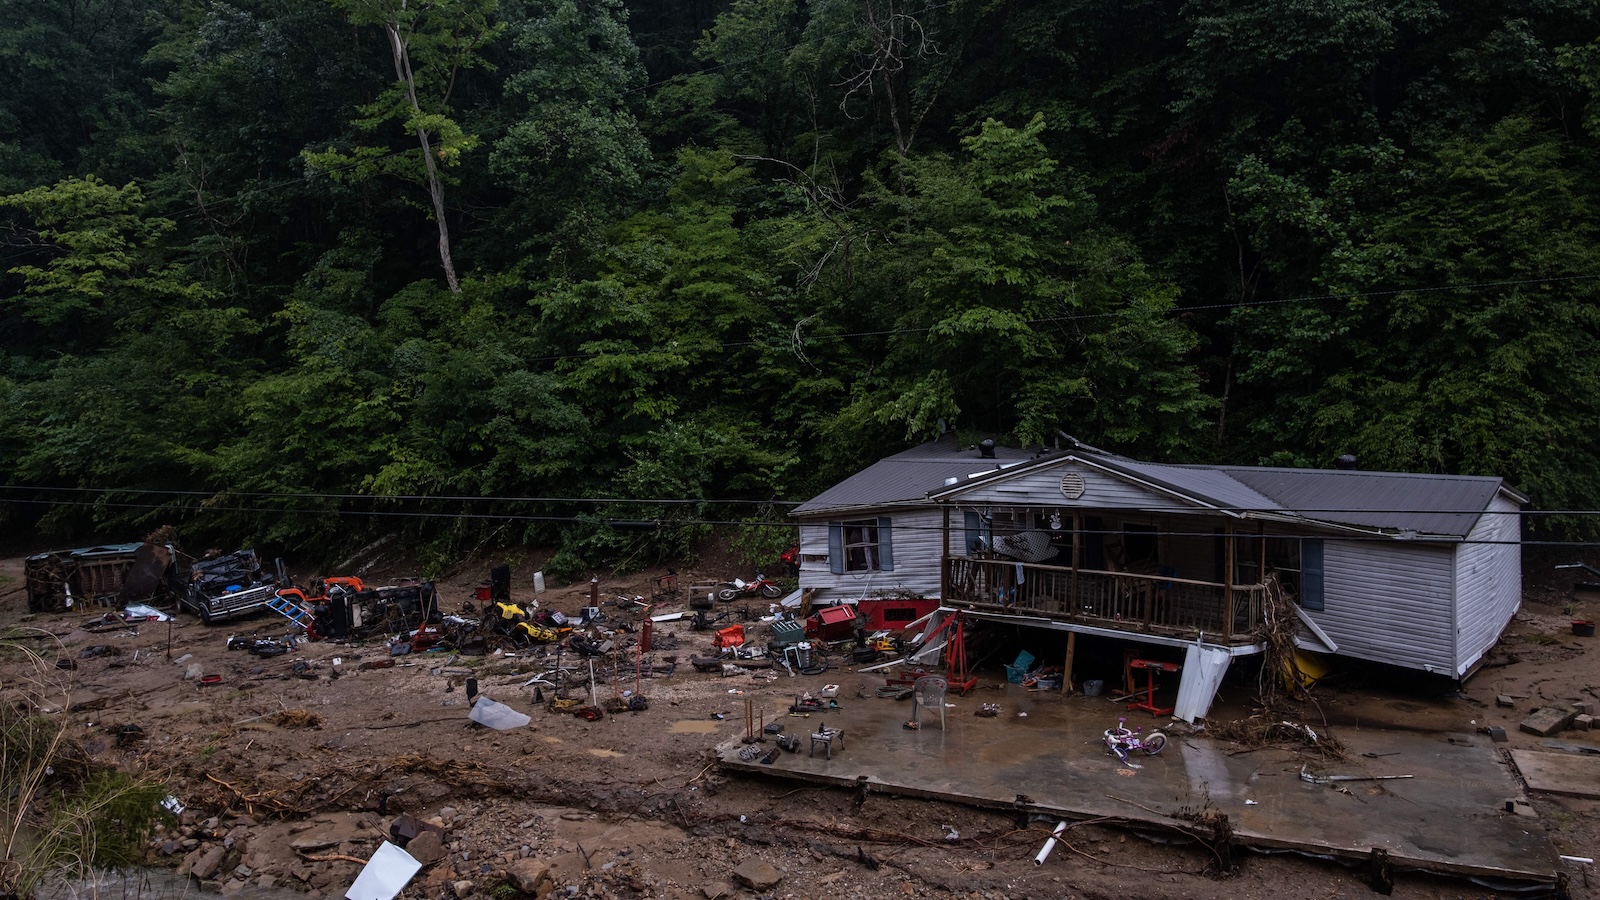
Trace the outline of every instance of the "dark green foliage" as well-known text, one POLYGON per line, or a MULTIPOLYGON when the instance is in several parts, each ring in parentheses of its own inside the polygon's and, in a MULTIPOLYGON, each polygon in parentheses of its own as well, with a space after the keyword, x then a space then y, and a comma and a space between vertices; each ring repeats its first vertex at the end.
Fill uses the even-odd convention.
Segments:
MULTIPOLYGON (((945 426, 1047 444, 1058 430, 1144 458, 1321 465, 1352 451, 1370 468, 1503 474, 1547 508, 1600 508, 1600 457, 1589 449, 1600 394, 1596 185, 1600 182, 1600 10, 1581 0, 1464 5, 1437 0, 1189 3, 992 0, 911 7, 880 2, 472 0, 212 0, 167 4, 43 1, 0 11, 0 225, 0 467, 17 486, 98 490, 93 506, 0 506, 7 527, 127 531, 169 521, 211 538, 328 551, 395 531, 438 563, 489 540, 559 544, 553 575, 682 559, 718 522, 782 520, 782 506, 945 426), (387 39, 391 24, 411 42, 399 57, 387 39), (448 242, 461 276, 440 278, 448 242)), ((740 538, 760 557, 769 543, 753 525, 740 538)))

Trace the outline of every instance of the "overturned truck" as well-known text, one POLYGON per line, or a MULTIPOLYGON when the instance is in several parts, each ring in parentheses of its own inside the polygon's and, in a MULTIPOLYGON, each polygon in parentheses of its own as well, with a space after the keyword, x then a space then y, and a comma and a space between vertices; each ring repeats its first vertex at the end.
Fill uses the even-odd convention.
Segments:
POLYGON ((162 599, 183 592, 183 582, 176 569, 176 550, 169 544, 142 542, 104 545, 39 553, 26 558, 24 568, 25 586, 30 610, 37 612, 63 612, 82 602, 122 605, 162 599))

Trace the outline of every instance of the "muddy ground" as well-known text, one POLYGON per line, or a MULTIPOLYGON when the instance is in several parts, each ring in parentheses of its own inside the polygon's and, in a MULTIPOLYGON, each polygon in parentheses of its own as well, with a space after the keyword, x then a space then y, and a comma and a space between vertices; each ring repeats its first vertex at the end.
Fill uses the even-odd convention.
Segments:
MULTIPOLYGON (((231 894, 287 891, 340 898, 401 813, 431 820, 445 830, 443 842, 423 841, 419 855, 434 857, 407 889, 406 897, 840 897, 1327 898, 1372 896, 1365 872, 1295 855, 1235 854, 1233 871, 1217 872, 1203 848, 1162 843, 1093 822, 1075 825, 1044 867, 1032 862, 1050 825, 956 805, 806 787, 797 783, 724 775, 712 764, 711 747, 742 734, 744 700, 771 711, 785 710, 799 687, 839 683, 841 702, 893 704, 871 696, 883 678, 840 666, 814 678, 760 672, 730 677, 695 673, 687 659, 711 653, 711 635, 677 624, 657 625, 654 665, 679 657, 671 677, 639 678, 630 633, 617 634, 621 659, 603 662, 594 697, 603 706, 638 688, 649 708, 588 722, 537 704, 555 692, 527 681, 552 667, 544 652, 469 657, 437 652, 392 658, 381 639, 357 645, 305 643, 286 655, 262 659, 227 647, 229 635, 285 636, 287 620, 265 616, 214 627, 182 615, 173 623, 94 630, 97 608, 59 616, 27 614, 19 555, 0 561, 0 619, 53 635, 39 647, 76 663, 68 688, 42 698, 100 761, 159 777, 189 811, 153 839, 150 862, 200 876, 205 888, 231 894), (526 728, 496 732, 468 722, 467 678, 486 696, 532 715, 526 728)), ((1340 673, 1319 685, 1307 717, 1339 727, 1380 723, 1422 730, 1502 725, 1512 747, 1548 748, 1516 726, 1535 705, 1600 699, 1600 639, 1573 636, 1573 618, 1600 618, 1600 597, 1573 596, 1571 575, 1531 559, 1524 607, 1490 661, 1462 690, 1377 671, 1340 673), (1497 706, 1496 695, 1512 695, 1515 707, 1497 706)), ((1600 848, 1600 821, 1594 801, 1534 795, 1535 810, 1561 853, 1592 858, 1600 848)), ((513 597, 528 601, 539 555, 519 552, 467 563, 437 582, 445 609, 462 607, 497 561, 513 565, 513 597)), ((656 571, 625 578, 599 576, 602 605, 611 626, 638 620, 629 598, 652 593, 656 571)), ((1394 897, 1492 897, 1496 892, 1464 880, 1397 872, 1394 897)), ((572 615, 590 603, 590 585, 550 586, 537 602, 572 615)), ((1218 716, 1247 715, 1255 684, 1243 676, 1225 684, 1218 716)), ((403 562, 379 557, 359 561, 370 584, 412 575, 403 562)), ((682 584, 746 574, 712 561, 678 574, 682 584)), ((1572 897, 1600 897, 1595 872, 1570 867, 1572 897)), ((1565 732, 1556 739, 1575 745, 1600 745, 1600 732, 1565 732)), ((13 657, 2 674, 12 696, 20 685, 13 657)), ((1004 681, 998 665, 979 674, 989 685, 1004 681)))

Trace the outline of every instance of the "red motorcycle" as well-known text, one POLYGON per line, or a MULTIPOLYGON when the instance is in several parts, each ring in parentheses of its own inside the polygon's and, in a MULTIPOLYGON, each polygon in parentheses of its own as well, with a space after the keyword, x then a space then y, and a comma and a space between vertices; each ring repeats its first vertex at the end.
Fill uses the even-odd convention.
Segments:
POLYGON ((718 598, 724 602, 730 602, 738 599, 758 596, 770 599, 776 599, 782 596, 782 588, 763 574, 758 573, 753 581, 748 582, 737 578, 724 584, 718 593, 718 598))
POLYGON ((782 574, 797 575, 800 569, 800 549, 798 545, 793 545, 781 553, 779 559, 779 567, 782 574))

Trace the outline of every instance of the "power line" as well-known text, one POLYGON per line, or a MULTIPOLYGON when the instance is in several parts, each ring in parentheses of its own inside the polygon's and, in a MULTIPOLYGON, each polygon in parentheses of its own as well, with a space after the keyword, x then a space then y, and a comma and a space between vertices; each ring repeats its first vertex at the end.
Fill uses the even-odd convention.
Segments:
MULTIPOLYGON (((617 528, 652 530, 703 527, 775 528, 785 530, 826 527, 826 523, 745 519, 722 519, 702 518, 660 519, 599 518, 591 516, 499 512, 477 513, 469 512, 288 508, 268 506, 218 506, 188 507, 172 510, 172 504, 0 498, 0 504, 60 506, 64 507, 182 512, 192 514, 229 513, 333 516, 345 518, 495 521, 598 525, 617 528)), ((1349 543, 1394 543, 1521 546, 1578 547, 1600 546, 1600 541, 1493 539, 1431 535, 1403 536, 1391 533, 1348 533, 1324 539, 1349 543)), ((890 532, 965 534, 965 526, 952 524, 948 529, 938 524, 894 523, 890 532)), ((1299 532, 1234 532, 1233 539, 1248 543, 1264 539, 1302 539, 1315 536, 1299 532)), ((1213 531, 1160 530, 1138 532, 1139 536, 1216 540, 1220 537, 1213 531)), ((1084 529, 1079 535, 1106 537, 1125 537, 1128 533, 1120 529, 1084 529)))

